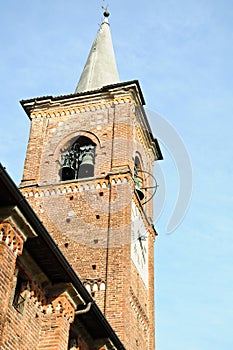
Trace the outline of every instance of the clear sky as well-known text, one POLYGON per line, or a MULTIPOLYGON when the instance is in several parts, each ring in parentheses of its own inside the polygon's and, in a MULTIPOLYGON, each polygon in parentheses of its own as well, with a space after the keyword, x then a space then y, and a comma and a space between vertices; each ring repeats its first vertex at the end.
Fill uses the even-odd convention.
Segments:
MULTIPOLYGON (((157 350, 228 350, 233 348, 233 276, 232 272, 233 224, 232 212, 233 192, 232 180, 233 164, 232 160, 233 60, 233 3, 226 0, 149 0, 145 2, 136 0, 109 0, 111 29, 121 81, 139 79, 149 109, 156 112, 170 122, 183 140, 192 163, 193 175, 193 192, 190 207, 182 222, 174 232, 167 234, 167 226, 175 204, 179 189, 178 173, 173 152, 166 140, 161 140, 164 159, 160 164, 165 180, 166 199, 163 212, 156 224, 159 235, 155 246, 156 269, 156 296, 157 350)), ((1 95, 0 111, 1 129, 0 158, 15 181, 20 183, 29 131, 29 121, 19 104, 19 100, 37 96, 66 94, 74 91, 101 19, 101 1, 55 0, 44 1, 34 0, 10 0, 1 2, 0 11, 1 52, 0 59, 1 95)), ((155 135, 157 125, 152 113, 151 125, 155 135)))

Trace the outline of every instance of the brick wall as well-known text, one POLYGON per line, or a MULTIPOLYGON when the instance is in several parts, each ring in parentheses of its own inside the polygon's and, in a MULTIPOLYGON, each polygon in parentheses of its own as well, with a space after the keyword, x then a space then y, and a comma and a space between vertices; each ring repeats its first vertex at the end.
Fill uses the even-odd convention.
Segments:
MULTIPOLYGON (((0 346, 1 350, 43 350, 47 349, 60 350, 67 350, 69 341, 70 324, 74 319, 74 310, 76 307, 67 293, 64 293, 48 297, 45 290, 42 286, 46 279, 43 273, 23 248, 26 237, 17 227, 11 219, 8 219, 0 223, 0 346), (36 272, 32 272, 36 265, 36 272), (35 276, 40 276, 37 280, 35 276), (28 258, 30 262, 29 266, 28 258)), ((82 344, 76 349, 83 350, 91 350, 80 336, 77 344, 82 344)), ((49 287, 49 279, 46 282, 46 291, 49 287)))
POLYGON ((6 324, 12 321, 8 316, 8 306, 10 302, 11 297, 12 289, 14 285, 14 274, 16 262, 17 255, 21 253, 21 249, 18 252, 14 248, 14 242, 18 241, 18 242, 22 248, 22 238, 14 238, 17 233, 10 223, 6 222, 0 224, 0 344, 1 346, 6 339, 5 332, 6 324))
MULTIPOLYGON (((146 137, 146 130, 136 117, 135 106, 132 100, 125 99, 120 104, 103 102, 100 108, 84 107, 69 107, 67 103, 63 110, 61 106, 37 110, 32 113, 32 124, 21 190, 41 219, 46 227, 101 308, 105 313, 110 323, 125 344, 128 350, 137 350, 141 348, 154 350, 154 293, 153 276, 154 272, 153 249, 153 236, 149 241, 149 288, 144 284, 130 257, 131 243, 131 209, 134 190, 133 174, 134 168, 134 158, 136 154, 140 157, 141 164, 148 172, 152 172, 153 160, 153 153, 149 146, 146 137), (88 137, 96 144, 95 175, 93 179, 70 181, 66 183, 62 182, 59 174, 61 166, 61 155, 75 140, 80 135, 88 137), (108 172, 114 173, 105 178, 108 172)), ((150 202, 143 207, 149 219, 153 217, 153 210, 152 203, 150 202)), ((150 176, 146 181, 149 187, 152 183, 150 176)))

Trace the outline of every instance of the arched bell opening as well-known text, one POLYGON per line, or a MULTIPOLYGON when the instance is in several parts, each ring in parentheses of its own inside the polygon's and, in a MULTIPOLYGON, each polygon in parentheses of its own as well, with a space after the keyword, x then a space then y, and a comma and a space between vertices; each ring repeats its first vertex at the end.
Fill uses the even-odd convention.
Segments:
POLYGON ((95 152, 96 145, 87 137, 83 136, 79 136, 69 149, 65 152, 62 155, 60 175, 62 181, 66 181, 76 179, 88 178, 94 176, 95 152))
POLYGON ((139 157, 137 156, 135 157, 134 168, 134 179, 135 189, 139 199, 140 199, 142 205, 144 205, 150 201, 154 196, 157 190, 158 186, 157 182, 153 174, 143 169, 142 169, 139 157))
POLYGON ((140 161, 138 156, 135 157, 134 170, 134 177, 135 189, 138 195, 140 200, 142 201, 144 198, 144 194, 142 190, 143 186, 142 168, 141 165, 140 161))

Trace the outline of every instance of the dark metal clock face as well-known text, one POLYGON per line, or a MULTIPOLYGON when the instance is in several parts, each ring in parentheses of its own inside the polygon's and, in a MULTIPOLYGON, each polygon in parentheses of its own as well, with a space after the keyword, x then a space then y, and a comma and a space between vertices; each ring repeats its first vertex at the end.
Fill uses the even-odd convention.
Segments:
POLYGON ((133 201, 132 204, 132 233, 131 238, 132 236, 131 243, 131 258, 135 265, 142 279, 146 286, 148 286, 148 240, 147 238, 148 234, 142 218, 140 213, 137 207, 133 201))

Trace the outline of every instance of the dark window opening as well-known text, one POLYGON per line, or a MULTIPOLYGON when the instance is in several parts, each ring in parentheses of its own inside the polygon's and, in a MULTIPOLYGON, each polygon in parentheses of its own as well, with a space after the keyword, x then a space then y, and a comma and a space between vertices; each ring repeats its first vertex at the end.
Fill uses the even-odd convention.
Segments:
POLYGON ((142 200, 144 198, 144 194, 142 190, 143 188, 143 183, 142 170, 139 158, 136 155, 135 159, 134 168, 134 178, 135 188, 140 200, 142 200))
POLYGON ((88 137, 80 136, 66 152, 62 156, 61 179, 63 181, 86 178, 94 176, 95 150, 95 145, 88 137))
POLYGON ((26 300, 27 282, 27 281, 19 272, 17 279, 13 301, 13 303, 12 303, 15 308, 19 313, 23 314, 24 309, 26 300))
POLYGON ((79 342, 79 331, 78 333, 77 325, 73 324, 70 325, 69 335, 69 339, 68 350, 76 350, 81 349, 79 342))

